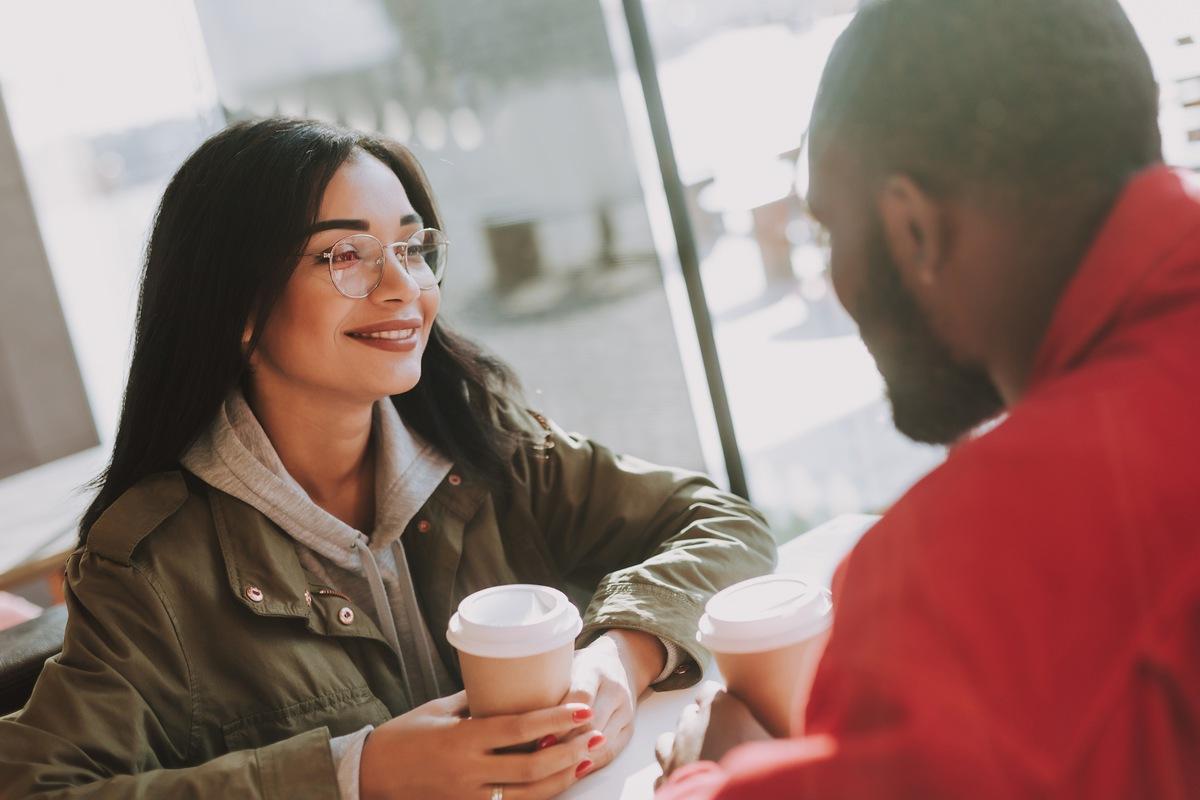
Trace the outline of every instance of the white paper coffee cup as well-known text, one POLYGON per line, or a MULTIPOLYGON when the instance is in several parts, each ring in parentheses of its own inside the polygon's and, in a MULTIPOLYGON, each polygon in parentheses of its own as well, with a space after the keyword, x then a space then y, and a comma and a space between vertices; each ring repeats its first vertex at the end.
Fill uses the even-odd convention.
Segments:
POLYGON ((725 589, 711 598, 699 622, 698 641, 713 652, 730 692, 743 700, 768 731, 778 737, 798 732, 793 723, 801 717, 832 620, 832 598, 828 591, 799 575, 780 574, 751 579, 725 589))
POLYGON ((457 649, 471 714, 478 717, 517 713, 553 706, 562 700, 569 689, 575 639, 583 626, 579 613, 563 592, 549 587, 527 584, 515 584, 489 588, 470 595, 460 603, 448 626, 447 639, 457 649))

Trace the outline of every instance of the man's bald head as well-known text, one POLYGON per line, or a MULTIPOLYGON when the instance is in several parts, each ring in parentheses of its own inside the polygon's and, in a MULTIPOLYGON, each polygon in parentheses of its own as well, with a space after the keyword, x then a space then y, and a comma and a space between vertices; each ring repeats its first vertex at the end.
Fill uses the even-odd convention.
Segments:
POLYGON ((825 69, 814 113, 814 135, 837 137, 858 151, 877 175, 901 172, 913 176, 934 193, 978 185, 1014 190, 1026 196, 1074 187, 1081 190, 1116 191, 1130 175, 1161 158, 1157 88, 1146 53, 1117 0, 867 0, 839 41, 825 69))

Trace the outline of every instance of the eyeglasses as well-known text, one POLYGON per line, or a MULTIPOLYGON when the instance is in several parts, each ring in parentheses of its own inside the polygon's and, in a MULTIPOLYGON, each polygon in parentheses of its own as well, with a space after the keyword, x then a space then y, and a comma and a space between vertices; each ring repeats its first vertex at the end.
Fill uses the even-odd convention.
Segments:
POLYGON ((398 263, 402 265, 420 289, 427 290, 439 285, 444 274, 447 260, 448 241, 442 232, 434 228, 424 228, 405 240, 385 245, 371 234, 356 234, 341 239, 325 252, 304 254, 326 263, 334 286, 344 296, 355 299, 365 298, 381 284, 386 259, 385 250, 391 250, 398 263))

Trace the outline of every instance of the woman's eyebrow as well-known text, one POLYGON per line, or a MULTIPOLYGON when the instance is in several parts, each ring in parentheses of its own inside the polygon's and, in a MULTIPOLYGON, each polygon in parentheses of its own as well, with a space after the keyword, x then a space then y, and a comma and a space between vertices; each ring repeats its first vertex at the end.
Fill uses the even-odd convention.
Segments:
MULTIPOLYGON (((371 226, 368 221, 363 219, 330 219, 316 222, 308 231, 309 236, 322 231, 333 229, 347 229, 369 231, 371 226)), ((401 227, 413 224, 422 224, 422 219, 419 214, 410 213, 401 217, 400 222, 401 227)))
POLYGON ((325 230, 336 229, 349 229, 367 231, 370 229, 369 221, 361 219, 332 219, 317 222, 311 226, 308 232, 311 235, 325 230))

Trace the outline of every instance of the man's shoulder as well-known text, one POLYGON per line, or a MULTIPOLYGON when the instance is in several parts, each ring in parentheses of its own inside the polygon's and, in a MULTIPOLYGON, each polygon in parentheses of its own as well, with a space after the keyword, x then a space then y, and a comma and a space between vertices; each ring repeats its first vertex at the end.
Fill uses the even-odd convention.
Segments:
POLYGON ((1141 558, 1148 573, 1169 574, 1174 560, 1190 558, 1195 549, 1189 542, 1198 519, 1193 497, 1200 473, 1191 456, 1200 448, 1200 424, 1176 420, 1175 400, 1167 397, 1159 407, 1145 405, 1140 389, 1112 377, 1125 371, 1115 369, 1112 375, 1079 375, 1058 387, 1038 393, 986 433, 959 444, 939 466, 910 489, 863 540, 860 562, 880 565, 908 564, 915 574, 964 570, 983 582, 1039 573, 1036 580, 1053 582, 1060 566, 1070 564, 1077 581, 1112 577, 1117 565, 1141 558))
POLYGON ((1007 560, 1018 562, 1036 555, 1050 557, 1078 546, 1080 539, 1094 534, 1119 519, 1120 473, 1109 451, 1113 443, 1094 433, 1087 409, 1046 407, 1018 411, 985 433, 955 446, 944 462, 921 479, 895 503, 863 541, 862 556, 874 555, 881 565, 909 563, 924 573, 930 570, 979 569, 984 562, 1000 569, 1007 560))
POLYGON ((1062 496, 1062 492, 1074 493, 1076 489, 1091 491, 1102 478, 1104 464, 1095 457, 1106 447, 1101 438, 1093 435, 1088 422, 1081 418, 1088 413, 1077 406, 1070 409, 1039 408, 1021 411, 998 422, 990 430, 962 441, 951 448, 945 461, 916 483, 897 504, 897 508, 907 508, 923 514, 934 513, 968 514, 982 523, 986 522, 981 512, 1020 508, 1039 503, 1047 495, 1062 496))

